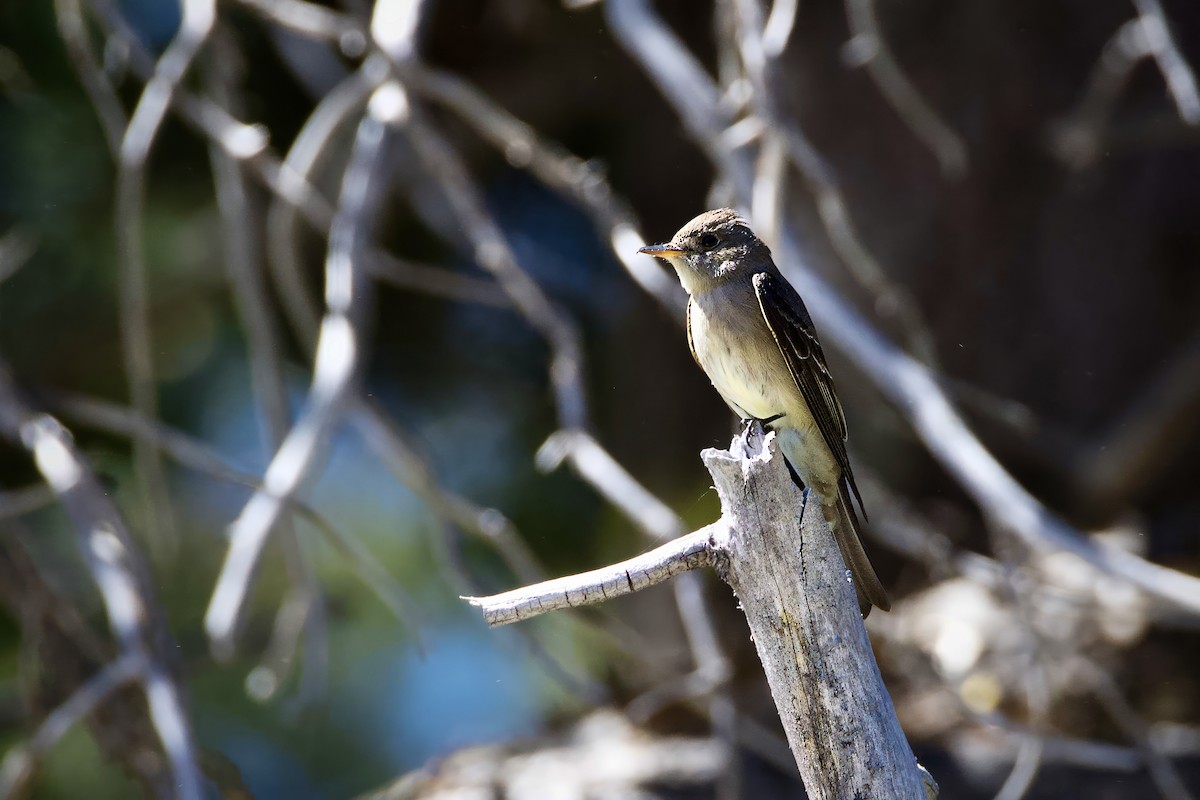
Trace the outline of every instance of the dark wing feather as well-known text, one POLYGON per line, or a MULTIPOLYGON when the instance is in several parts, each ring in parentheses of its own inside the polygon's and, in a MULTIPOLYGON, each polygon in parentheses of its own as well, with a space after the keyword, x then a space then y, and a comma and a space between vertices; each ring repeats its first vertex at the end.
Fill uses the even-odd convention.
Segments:
POLYGON ((768 272, 759 272, 753 276, 753 285, 764 318, 773 335, 794 380, 808 406, 821 434, 841 469, 843 479, 851 489, 865 518, 866 514, 851 468, 846 446, 847 436, 846 420, 811 319, 800 296, 790 284, 768 272))

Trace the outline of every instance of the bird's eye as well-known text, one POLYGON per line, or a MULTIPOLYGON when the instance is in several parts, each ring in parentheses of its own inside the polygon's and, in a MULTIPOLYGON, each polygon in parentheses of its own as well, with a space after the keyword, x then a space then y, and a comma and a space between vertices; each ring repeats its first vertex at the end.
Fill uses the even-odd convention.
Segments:
POLYGON ((700 241, 701 245, 706 249, 710 249, 718 245, 719 239, 716 235, 710 233, 703 236, 700 241))

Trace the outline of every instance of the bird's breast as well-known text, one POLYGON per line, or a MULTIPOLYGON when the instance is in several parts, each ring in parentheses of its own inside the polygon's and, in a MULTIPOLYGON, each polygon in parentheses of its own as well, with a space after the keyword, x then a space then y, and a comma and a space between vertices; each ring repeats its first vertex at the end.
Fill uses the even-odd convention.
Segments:
POLYGON ((688 311, 692 346, 698 362, 724 400, 743 418, 767 419, 778 414, 795 412, 798 392, 750 287, 746 287, 744 299, 720 289, 701 295, 693 295, 688 311))

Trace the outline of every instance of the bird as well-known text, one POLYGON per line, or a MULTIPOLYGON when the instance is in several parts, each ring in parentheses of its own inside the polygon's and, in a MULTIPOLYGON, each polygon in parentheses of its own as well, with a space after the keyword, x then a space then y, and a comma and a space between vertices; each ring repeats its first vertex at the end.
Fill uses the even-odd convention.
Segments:
POLYGON ((667 243, 643 246, 639 252, 663 259, 673 267, 687 295, 687 337, 693 357, 727 405, 748 425, 755 419, 774 432, 794 480, 816 494, 851 578, 864 619, 874 605, 889 611, 889 598, 865 551, 860 538, 862 525, 855 511, 854 500, 867 518, 848 457, 846 419, 814 326, 802 298, 776 267, 770 249, 752 230, 748 222, 734 210, 725 208, 704 212, 683 226, 667 243))

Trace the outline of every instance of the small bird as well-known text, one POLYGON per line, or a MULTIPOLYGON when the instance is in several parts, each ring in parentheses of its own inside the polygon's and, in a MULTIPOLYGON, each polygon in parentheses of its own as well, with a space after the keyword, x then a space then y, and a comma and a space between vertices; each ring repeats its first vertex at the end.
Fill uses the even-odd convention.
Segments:
POLYGON ((778 445, 792 469, 792 477, 815 492, 853 581, 863 617, 875 606, 887 611, 891 604, 864 550, 859 536, 860 524, 851 499, 863 505, 848 458, 846 420, 810 316, 799 294, 779 272, 765 243, 754 234, 746 220, 731 209, 717 209, 697 216, 676 233, 669 243, 641 247, 639 252, 663 258, 674 268, 688 296, 687 329, 691 353, 729 407, 746 423, 756 419, 776 433, 778 445))

